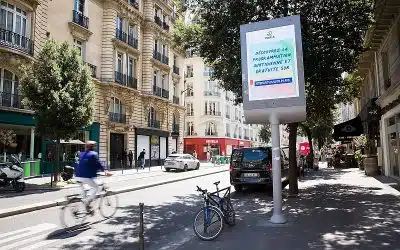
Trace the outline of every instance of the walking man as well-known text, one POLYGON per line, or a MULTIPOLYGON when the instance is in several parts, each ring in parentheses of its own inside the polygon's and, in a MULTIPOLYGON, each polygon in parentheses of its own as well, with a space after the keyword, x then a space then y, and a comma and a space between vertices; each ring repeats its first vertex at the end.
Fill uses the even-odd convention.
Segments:
POLYGON ((144 169, 145 165, 145 155, 146 153, 144 148, 142 152, 140 152, 138 159, 139 162, 142 169, 144 169))
POLYGON ((130 164, 130 168, 132 168, 133 157, 133 153, 131 149, 128 154, 128 159, 130 164))

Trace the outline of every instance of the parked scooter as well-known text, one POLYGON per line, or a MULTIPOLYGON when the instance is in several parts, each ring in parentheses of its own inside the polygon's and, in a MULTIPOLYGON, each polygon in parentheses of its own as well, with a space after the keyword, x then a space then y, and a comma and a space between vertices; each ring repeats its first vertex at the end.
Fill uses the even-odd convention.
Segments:
POLYGON ((10 163, 7 163, 1 166, 0 164, 0 187, 6 187, 11 185, 14 189, 17 192, 21 192, 25 190, 24 171, 22 165, 18 158, 15 155, 11 155, 10 159, 10 163))

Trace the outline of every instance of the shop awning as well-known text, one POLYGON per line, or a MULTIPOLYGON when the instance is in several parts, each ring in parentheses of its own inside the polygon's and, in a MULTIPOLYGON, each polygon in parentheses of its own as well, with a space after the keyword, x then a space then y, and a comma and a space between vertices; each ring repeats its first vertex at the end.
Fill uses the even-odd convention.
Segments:
POLYGON ((60 143, 63 144, 68 144, 81 145, 85 145, 85 143, 80 140, 74 139, 76 140, 60 140, 60 143))
POLYGON ((335 141, 347 141, 355 137, 360 136, 363 132, 363 128, 361 119, 358 115, 357 117, 348 121, 338 124, 334 126, 334 130, 333 137, 335 141))

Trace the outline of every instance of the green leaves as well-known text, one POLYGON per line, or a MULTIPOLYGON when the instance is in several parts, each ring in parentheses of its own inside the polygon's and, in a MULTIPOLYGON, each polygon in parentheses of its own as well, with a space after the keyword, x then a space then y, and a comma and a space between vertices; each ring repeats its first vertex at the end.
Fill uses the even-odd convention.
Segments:
POLYGON ((15 132, 13 130, 7 129, 1 129, 0 127, 0 143, 3 147, 3 149, 10 145, 11 144, 15 142, 16 136, 15 132))
POLYGON ((263 142, 268 143, 270 141, 271 135, 270 124, 264 124, 260 130, 259 132, 259 136, 263 142))
POLYGON ((91 123, 93 112, 94 88, 92 80, 89 71, 83 62, 77 49, 65 42, 60 44, 54 40, 48 40, 44 45, 35 62, 31 65, 23 67, 22 71, 24 72, 21 82, 21 89, 24 101, 35 113, 37 124, 36 129, 41 135, 52 138, 69 138, 79 129, 91 123))

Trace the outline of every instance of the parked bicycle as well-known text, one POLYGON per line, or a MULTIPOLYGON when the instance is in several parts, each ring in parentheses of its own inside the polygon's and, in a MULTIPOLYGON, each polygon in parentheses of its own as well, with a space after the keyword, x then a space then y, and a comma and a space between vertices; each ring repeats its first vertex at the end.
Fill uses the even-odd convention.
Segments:
MULTIPOLYGON (((85 204, 82 199, 82 195, 77 194, 75 195, 70 195, 66 196, 68 202, 61 209, 61 223, 66 227, 72 227, 78 225, 83 224, 88 217, 94 215, 94 212, 87 211, 85 204)), ((98 202, 97 208, 101 216, 105 218, 111 218, 116 213, 118 206, 118 197, 115 195, 111 195, 107 187, 103 184, 99 184, 100 190, 98 197, 94 202, 98 202)), ((88 190, 84 190, 85 193, 88 190)))
POLYGON ((218 188, 219 181, 215 183, 217 191, 212 193, 208 192, 206 189, 202 189, 197 186, 197 191, 201 192, 203 196, 204 201, 204 205, 202 209, 196 214, 194 221, 193 228, 195 233, 200 239, 209 241, 213 240, 219 236, 222 231, 224 226, 224 222, 230 226, 234 226, 236 224, 235 217, 235 213, 230 197, 230 187, 225 188, 220 190, 218 188), (218 194, 221 192, 225 192, 222 197, 218 194))

